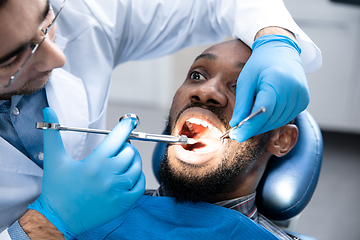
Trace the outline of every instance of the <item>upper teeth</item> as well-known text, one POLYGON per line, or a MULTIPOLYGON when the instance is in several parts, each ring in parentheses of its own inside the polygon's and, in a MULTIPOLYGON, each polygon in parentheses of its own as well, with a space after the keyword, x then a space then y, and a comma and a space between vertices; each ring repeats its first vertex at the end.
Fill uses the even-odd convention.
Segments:
POLYGON ((214 133, 220 137, 224 134, 218 129, 209 123, 200 119, 196 118, 190 118, 186 120, 186 123, 190 131, 194 130, 193 129, 192 124, 201 125, 206 128, 207 128, 212 132, 214 133))

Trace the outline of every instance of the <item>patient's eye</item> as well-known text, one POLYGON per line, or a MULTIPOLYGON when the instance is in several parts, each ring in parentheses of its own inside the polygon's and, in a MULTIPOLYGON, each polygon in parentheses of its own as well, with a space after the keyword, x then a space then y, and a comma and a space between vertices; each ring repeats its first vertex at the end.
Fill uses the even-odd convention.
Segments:
POLYGON ((198 72, 193 72, 192 74, 191 72, 190 78, 196 80, 206 80, 206 79, 203 75, 198 72))

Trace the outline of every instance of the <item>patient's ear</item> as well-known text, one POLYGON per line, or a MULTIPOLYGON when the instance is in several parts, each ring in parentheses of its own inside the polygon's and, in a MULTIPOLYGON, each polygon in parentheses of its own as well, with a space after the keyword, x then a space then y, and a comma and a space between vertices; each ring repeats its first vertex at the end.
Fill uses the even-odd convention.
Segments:
POLYGON ((298 135, 298 129, 296 125, 292 124, 288 124, 273 130, 273 134, 266 148, 267 151, 272 154, 279 157, 286 155, 295 145, 297 141, 298 135))

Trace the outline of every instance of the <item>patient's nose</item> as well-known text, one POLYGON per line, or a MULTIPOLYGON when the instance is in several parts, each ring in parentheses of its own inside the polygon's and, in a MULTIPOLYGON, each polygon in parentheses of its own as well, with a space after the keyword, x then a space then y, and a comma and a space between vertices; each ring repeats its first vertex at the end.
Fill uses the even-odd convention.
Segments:
POLYGON ((220 107, 224 107, 227 105, 228 101, 227 97, 223 88, 222 84, 214 78, 200 84, 193 88, 189 93, 190 100, 193 102, 197 102, 202 103, 208 105, 220 107))

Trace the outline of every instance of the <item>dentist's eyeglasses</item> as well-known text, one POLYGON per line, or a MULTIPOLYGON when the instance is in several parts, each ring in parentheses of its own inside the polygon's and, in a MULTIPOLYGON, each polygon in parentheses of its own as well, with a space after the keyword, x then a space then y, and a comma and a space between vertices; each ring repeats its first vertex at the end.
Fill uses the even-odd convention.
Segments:
POLYGON ((34 54, 43 42, 44 42, 48 35, 49 31, 54 24, 64 6, 66 0, 63 0, 59 10, 52 21, 51 22, 46 29, 40 29, 39 32, 40 32, 42 36, 42 40, 38 43, 29 43, 29 44, 25 50, 23 50, 25 55, 24 58, 26 59, 24 63, 23 63, 21 67, 19 67, 15 74, 10 77, 8 84, 1 84, 0 82, 0 87, 2 88, 6 88, 10 86, 19 76, 34 54))

